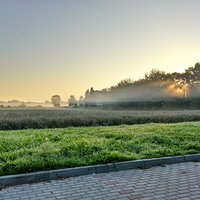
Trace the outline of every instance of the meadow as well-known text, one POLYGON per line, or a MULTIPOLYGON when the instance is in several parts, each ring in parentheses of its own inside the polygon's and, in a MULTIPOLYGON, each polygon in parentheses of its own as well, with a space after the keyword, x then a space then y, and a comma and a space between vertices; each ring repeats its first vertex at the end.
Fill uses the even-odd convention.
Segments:
POLYGON ((85 126, 87 127, 92 126, 106 126, 127 124, 128 125, 136 124, 155 123, 172 123, 192 121, 200 121, 200 110, 176 110, 172 111, 168 110, 162 111, 157 110, 153 111, 144 111, 134 110, 130 111, 126 110, 111 110, 89 109, 84 109, 80 108, 74 109, 67 108, 53 109, 43 109, 45 108, 37 109, 27 108, 23 109, 9 108, 0 109, 0 130, 12 130, 33 129, 56 128, 76 127, 85 126))
POLYGON ((13 131, 0 131, 0 176, 4 175, 13 174, 24 173, 55 169, 98 164, 108 163, 121 161, 141 159, 188 154, 200 153, 200 122, 185 122, 187 123, 167 124, 156 124, 134 125, 107 126, 101 127, 75 127, 60 129, 21 130, 13 131))

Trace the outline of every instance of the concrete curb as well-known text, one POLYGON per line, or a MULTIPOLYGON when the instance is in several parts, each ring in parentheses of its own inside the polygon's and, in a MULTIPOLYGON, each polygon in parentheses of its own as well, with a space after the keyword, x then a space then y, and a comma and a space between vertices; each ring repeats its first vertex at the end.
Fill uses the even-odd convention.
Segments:
POLYGON ((56 180, 56 179, 74 177, 83 175, 87 175, 95 173, 100 173, 132 169, 139 169, 137 168, 144 169, 149 168, 155 166, 169 164, 179 163, 183 162, 200 161, 200 154, 196 154, 192 155, 188 155, 169 157, 160 158, 146 159, 141 160, 129 161, 115 163, 98 165, 82 167, 69 168, 57 170, 46 171, 31 173, 15 175, 4 176, 0 177, 0 185, 7 186, 11 186, 30 183, 43 181, 56 180))

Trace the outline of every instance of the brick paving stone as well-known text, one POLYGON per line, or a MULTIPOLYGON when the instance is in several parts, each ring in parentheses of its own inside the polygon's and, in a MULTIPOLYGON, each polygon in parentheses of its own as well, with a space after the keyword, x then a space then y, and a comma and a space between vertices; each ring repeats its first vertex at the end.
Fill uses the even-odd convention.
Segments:
POLYGON ((98 174, 94 174, 85 176, 75 177, 60 180, 56 180, 32 184, 27 184, 5 188, 0 191, 0 200, 73 200, 157 200, 200 200, 200 162, 188 162, 186 163, 182 163, 163 166, 158 166, 143 170, 139 169, 127 170, 122 171, 98 174))

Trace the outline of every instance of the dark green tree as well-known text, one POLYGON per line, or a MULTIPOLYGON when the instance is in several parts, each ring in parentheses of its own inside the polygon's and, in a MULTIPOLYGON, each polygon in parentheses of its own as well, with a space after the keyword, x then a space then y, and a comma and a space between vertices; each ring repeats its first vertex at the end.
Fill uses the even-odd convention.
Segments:
POLYGON ((51 101, 54 107, 60 107, 61 105, 61 97, 58 95, 54 95, 53 97, 52 95, 51 101))
POLYGON ((117 85, 117 87, 125 87, 130 85, 134 83, 133 82, 131 79, 123 79, 125 80, 121 80, 117 85))
POLYGON ((90 95, 93 95, 95 92, 92 86, 90 89, 90 93, 89 91, 90 95))
POLYGON ((86 98, 90 93, 89 89, 87 89, 85 93, 86 98))
POLYGON ((163 81, 168 79, 168 78, 167 74, 163 71, 158 70, 156 69, 152 69, 150 72, 145 74, 145 78, 143 78, 147 81, 163 81))
POLYGON ((183 79, 188 83, 193 84, 199 81, 200 81, 200 63, 196 63, 194 67, 190 67, 184 71, 186 72, 184 73, 183 74, 183 79))

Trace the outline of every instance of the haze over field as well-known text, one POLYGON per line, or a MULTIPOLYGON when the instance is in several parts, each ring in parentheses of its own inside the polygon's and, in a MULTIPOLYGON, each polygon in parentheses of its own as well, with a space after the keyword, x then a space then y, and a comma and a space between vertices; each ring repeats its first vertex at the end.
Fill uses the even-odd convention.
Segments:
POLYGON ((41 101, 50 100, 52 95, 59 94, 64 101, 72 94, 78 97, 84 94, 87 88, 93 87, 98 90, 109 87, 116 84, 125 78, 129 78, 136 80, 143 77, 144 74, 154 68, 171 73, 175 71, 180 72, 199 61, 200 43, 199 37, 200 33, 199 21, 200 15, 199 9, 200 5, 200 0, 169 0, 165 1, 155 0, 103 0, 99 1, 87 0, 65 0, 53 1, 55 0, 42 1, 38 0, 30 1, 23 0, 19 1, 15 0, 11 1, 4 0, 0 0, 0 23, 1 27, 0 36, 0 67, 1 71, 0 86, 0 100, 8 100, 17 99, 23 101, 41 101))

